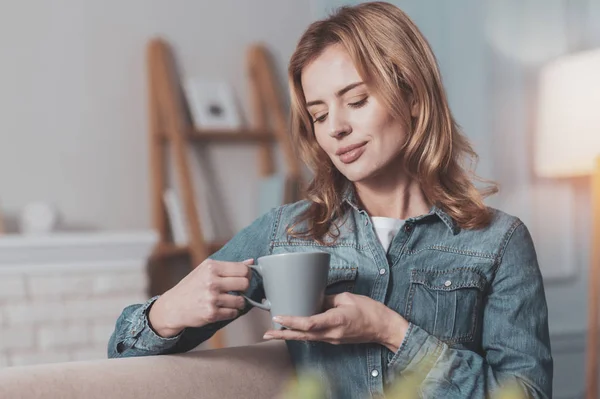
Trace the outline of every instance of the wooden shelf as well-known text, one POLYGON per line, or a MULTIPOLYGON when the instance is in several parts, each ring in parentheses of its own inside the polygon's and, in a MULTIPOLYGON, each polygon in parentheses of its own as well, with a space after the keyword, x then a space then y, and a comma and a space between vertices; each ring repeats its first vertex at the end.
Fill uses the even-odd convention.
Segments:
MULTIPOLYGON (((152 255, 153 258, 164 258, 180 256, 189 255, 190 251, 189 246, 185 245, 178 245, 170 243, 164 244, 158 244, 155 248, 152 255)), ((216 252, 226 244, 228 240, 219 240, 217 241, 206 242, 208 251, 210 255, 216 252)))
MULTIPOLYGON (((276 141, 276 137, 272 133, 253 130, 244 130, 226 131, 210 130, 204 131, 196 130, 186 134, 186 139, 190 141, 197 142, 206 143, 210 142, 215 143, 229 144, 233 143, 244 144, 262 144, 276 141)), ((165 144, 168 142, 168 138, 165 132, 158 136, 158 142, 165 144)))
POLYGON ((189 246, 182 246, 174 244, 163 244, 161 243, 156 246, 152 254, 152 258, 162 258, 187 255, 189 254, 189 246))
MULTIPOLYGON (((169 277, 179 277, 167 266, 188 261, 191 271, 212 254, 222 248, 226 240, 207 242, 204 236, 193 181, 192 160, 188 151, 189 147, 216 145, 255 145, 257 150, 257 167, 261 177, 268 177, 276 172, 273 144, 278 143, 283 153, 287 171, 286 175, 295 178, 300 175, 301 165, 295 154, 290 136, 282 133, 289 129, 288 121, 269 52, 264 46, 253 44, 247 50, 246 66, 252 114, 252 124, 238 129, 216 129, 198 128, 190 118, 189 105, 181 89, 182 85, 176 59, 170 45, 164 40, 157 38, 150 41, 147 50, 147 75, 149 91, 148 102, 152 213, 153 225, 159 233, 159 242, 152 253, 154 272, 151 284, 159 293, 169 289, 165 284, 171 285, 169 277), (174 245, 169 230, 169 220, 164 201, 164 191, 170 184, 169 162, 173 163, 175 179, 179 193, 188 241, 185 245, 174 245)), ((217 331, 211 340, 213 348, 224 348, 224 337, 222 331, 217 331)), ((284 203, 294 202, 297 198, 288 198, 291 191, 286 185, 284 203)), ((241 169, 249 166, 240 164, 235 166, 241 169)), ((192 154, 199 157, 207 154, 192 154)))
POLYGON ((271 133, 267 132, 252 130, 218 131, 219 130, 197 130, 189 133, 189 139, 195 141, 207 142, 236 143, 260 143, 271 142, 275 140, 275 136, 271 133))

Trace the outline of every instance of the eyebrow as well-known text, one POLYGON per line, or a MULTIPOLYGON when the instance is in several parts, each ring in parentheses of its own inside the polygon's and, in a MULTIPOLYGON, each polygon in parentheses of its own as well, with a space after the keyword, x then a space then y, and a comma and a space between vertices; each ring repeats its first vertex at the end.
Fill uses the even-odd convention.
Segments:
MULTIPOLYGON (((340 90, 336 92, 336 97, 340 97, 342 96, 352 89, 361 85, 364 85, 364 82, 360 81, 362 82, 358 82, 352 83, 348 85, 340 90)), ((305 104, 307 108, 314 105, 320 104, 324 104, 324 101, 320 100, 314 100, 316 101, 311 101, 305 104)))

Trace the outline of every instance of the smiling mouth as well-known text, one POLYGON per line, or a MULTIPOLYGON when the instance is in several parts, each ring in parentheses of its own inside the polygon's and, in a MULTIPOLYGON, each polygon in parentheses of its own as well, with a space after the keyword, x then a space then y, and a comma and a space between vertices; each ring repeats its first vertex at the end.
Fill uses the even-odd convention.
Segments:
POLYGON ((340 150, 336 153, 342 163, 347 164, 354 162, 359 159, 366 149, 367 142, 347 147, 340 150))

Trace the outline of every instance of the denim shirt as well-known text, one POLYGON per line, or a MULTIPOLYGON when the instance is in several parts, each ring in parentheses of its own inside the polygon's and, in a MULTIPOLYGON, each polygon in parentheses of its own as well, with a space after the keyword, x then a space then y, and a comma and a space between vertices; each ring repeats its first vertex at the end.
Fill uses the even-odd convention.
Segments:
MULTIPOLYGON (((345 195, 347 211, 339 229, 339 238, 333 246, 323 246, 311 240, 288 237, 286 229, 309 204, 306 200, 272 209, 236 235, 221 249, 210 257, 216 260, 239 261, 271 254, 319 250, 331 253, 331 264, 326 295, 347 292, 368 296, 402 315, 410 324, 399 350, 394 353, 384 346, 374 343, 334 345, 321 342, 287 341, 289 352, 297 371, 308 370, 319 375, 327 384, 327 397, 350 399, 380 397, 397 382, 402 383, 409 376, 416 378, 420 396, 430 398, 482 398, 498 394, 498 389, 517 386, 527 397, 550 398, 553 372, 544 289, 532 239, 525 225, 517 218, 494 209, 492 223, 484 229, 474 230, 461 229, 445 212, 434 206, 428 214, 408 219, 393 239, 387 253, 380 243, 367 213, 356 205, 353 195, 345 195)), ((229 322, 219 322, 199 328, 187 328, 175 338, 161 338, 149 326, 147 312, 156 297, 143 304, 126 307, 118 319, 108 347, 108 357, 123 357, 178 353, 190 350, 209 338, 229 322)), ((264 298, 261 277, 254 273, 247 294, 259 302, 264 298)), ((248 303, 243 315, 252 308, 248 303)))

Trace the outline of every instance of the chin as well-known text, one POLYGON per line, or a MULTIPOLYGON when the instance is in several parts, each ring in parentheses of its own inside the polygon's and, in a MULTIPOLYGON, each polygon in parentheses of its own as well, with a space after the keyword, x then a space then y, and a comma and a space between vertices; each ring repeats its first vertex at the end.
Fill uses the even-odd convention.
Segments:
POLYGON ((362 181, 367 179, 373 175, 374 171, 362 165, 342 165, 342 167, 338 167, 338 169, 349 181, 354 183, 362 181))

